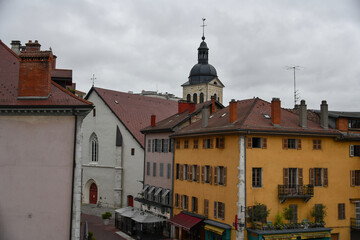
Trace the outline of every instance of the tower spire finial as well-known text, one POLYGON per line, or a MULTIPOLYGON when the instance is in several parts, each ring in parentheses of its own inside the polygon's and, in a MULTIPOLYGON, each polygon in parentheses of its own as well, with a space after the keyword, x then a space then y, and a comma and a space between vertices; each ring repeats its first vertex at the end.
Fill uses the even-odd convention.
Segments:
POLYGON ((203 24, 201 26, 203 29, 203 33, 202 40, 204 41, 205 40, 204 31, 205 25, 206 27, 205 22, 206 18, 202 18, 203 24))

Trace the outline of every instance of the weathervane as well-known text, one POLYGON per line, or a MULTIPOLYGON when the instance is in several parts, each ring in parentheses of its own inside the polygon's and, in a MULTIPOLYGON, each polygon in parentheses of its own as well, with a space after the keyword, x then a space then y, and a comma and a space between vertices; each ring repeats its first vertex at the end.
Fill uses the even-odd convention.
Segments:
POLYGON ((92 81, 92 87, 94 87, 94 83, 96 79, 95 76, 95 75, 94 73, 91 79, 92 81))
POLYGON ((204 34, 204 30, 205 26, 208 26, 204 24, 206 19, 207 18, 202 18, 203 23, 200 27, 204 28, 203 29, 203 33, 202 40, 205 40, 204 34))

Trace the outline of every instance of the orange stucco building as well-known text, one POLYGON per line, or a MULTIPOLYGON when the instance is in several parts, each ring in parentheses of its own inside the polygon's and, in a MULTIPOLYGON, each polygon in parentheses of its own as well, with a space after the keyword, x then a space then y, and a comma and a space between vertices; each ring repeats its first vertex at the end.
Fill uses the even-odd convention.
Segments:
POLYGON ((322 110, 317 113, 306 109, 305 101, 295 110, 282 109, 280 99, 273 99, 271 103, 256 98, 242 101, 232 101, 228 107, 210 115, 205 109, 201 120, 173 134, 175 141, 173 202, 174 214, 189 214, 200 219, 193 227, 196 231, 192 232, 190 228, 174 227, 175 237, 182 239, 194 238, 196 234, 199 239, 352 239, 357 239, 360 222, 360 165, 359 128, 357 124, 360 118, 359 114, 352 114, 328 112, 325 100, 321 105, 322 110), (318 216, 314 217, 310 212, 324 207, 326 214, 324 219, 318 216), (259 219, 258 210, 265 207, 268 213, 267 217, 259 219), (349 127, 345 131, 336 127, 344 124, 349 127), (291 213, 290 217, 286 215, 286 208, 291 213), (276 220, 281 215, 282 223, 276 220))

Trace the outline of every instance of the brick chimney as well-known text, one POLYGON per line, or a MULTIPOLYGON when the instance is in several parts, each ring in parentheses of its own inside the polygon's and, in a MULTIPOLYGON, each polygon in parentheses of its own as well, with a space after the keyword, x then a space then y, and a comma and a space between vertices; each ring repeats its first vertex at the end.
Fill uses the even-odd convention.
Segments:
POLYGON ((17 54, 18 56, 20 53, 21 42, 17 40, 13 40, 11 43, 11 50, 17 54))
POLYGON ((51 80, 51 72, 52 68, 53 56, 51 51, 35 51, 34 49, 40 49, 40 44, 36 41, 34 45, 32 42, 27 43, 26 51, 20 53, 20 64, 18 88, 18 99, 44 99, 48 98, 50 94, 51 80), (29 51, 28 46, 31 46, 29 51))
POLYGON ((188 110, 190 114, 191 113, 195 111, 195 106, 197 105, 193 102, 188 102, 184 100, 179 100, 178 103, 178 113, 181 113, 185 111, 186 110, 188 110))
POLYGON ((326 101, 327 100, 323 100, 320 106, 320 124, 322 128, 327 129, 328 129, 328 105, 326 101))
POLYGON ((202 128, 204 128, 208 126, 209 114, 209 112, 208 107, 204 106, 202 109, 202 128))
POLYGON ((232 123, 236 121, 238 117, 237 106, 237 101, 234 100, 236 99, 232 99, 230 103, 229 104, 229 122, 232 123))
POLYGON ((281 123, 281 102, 279 98, 273 98, 271 102, 271 119, 273 124, 276 125, 280 125, 281 123))
POLYGON ((156 124, 156 115, 151 115, 151 127, 154 127, 156 124))
POLYGON ((32 42, 30 39, 29 42, 25 44, 26 46, 26 47, 25 51, 28 52, 33 52, 40 51, 40 47, 42 46, 38 43, 38 40, 35 40, 35 42, 32 42))
POLYGON ((307 128, 307 105, 305 104, 305 100, 301 100, 301 102, 299 108, 300 108, 299 111, 299 125, 303 128, 307 128))
POLYGON ((344 118, 341 118, 341 117, 337 119, 336 122, 336 127, 339 131, 343 132, 347 132, 348 130, 348 123, 349 125, 348 119, 344 118))
POLYGON ((211 110, 210 114, 216 113, 215 112, 215 97, 213 96, 211 96, 211 103, 212 101, 211 106, 211 110))

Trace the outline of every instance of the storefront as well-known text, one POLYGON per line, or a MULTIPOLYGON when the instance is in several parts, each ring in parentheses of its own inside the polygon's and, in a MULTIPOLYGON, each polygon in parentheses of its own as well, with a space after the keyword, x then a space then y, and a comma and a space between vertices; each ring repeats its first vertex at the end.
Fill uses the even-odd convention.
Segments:
POLYGON ((263 230, 247 229, 248 233, 248 240, 302 240, 306 239, 313 240, 331 240, 331 230, 333 229, 327 228, 310 228, 306 229, 297 229, 275 230, 263 230))
POLYGON ((206 220, 204 221, 205 225, 204 227, 205 233, 205 239, 208 240, 230 240, 231 238, 231 226, 226 224, 211 220, 206 220))
POLYGON ((195 214, 184 211, 182 211, 182 212, 176 215, 168 221, 172 226, 172 238, 175 238, 181 240, 201 240, 205 239, 203 228, 203 221, 205 217, 195 214))

